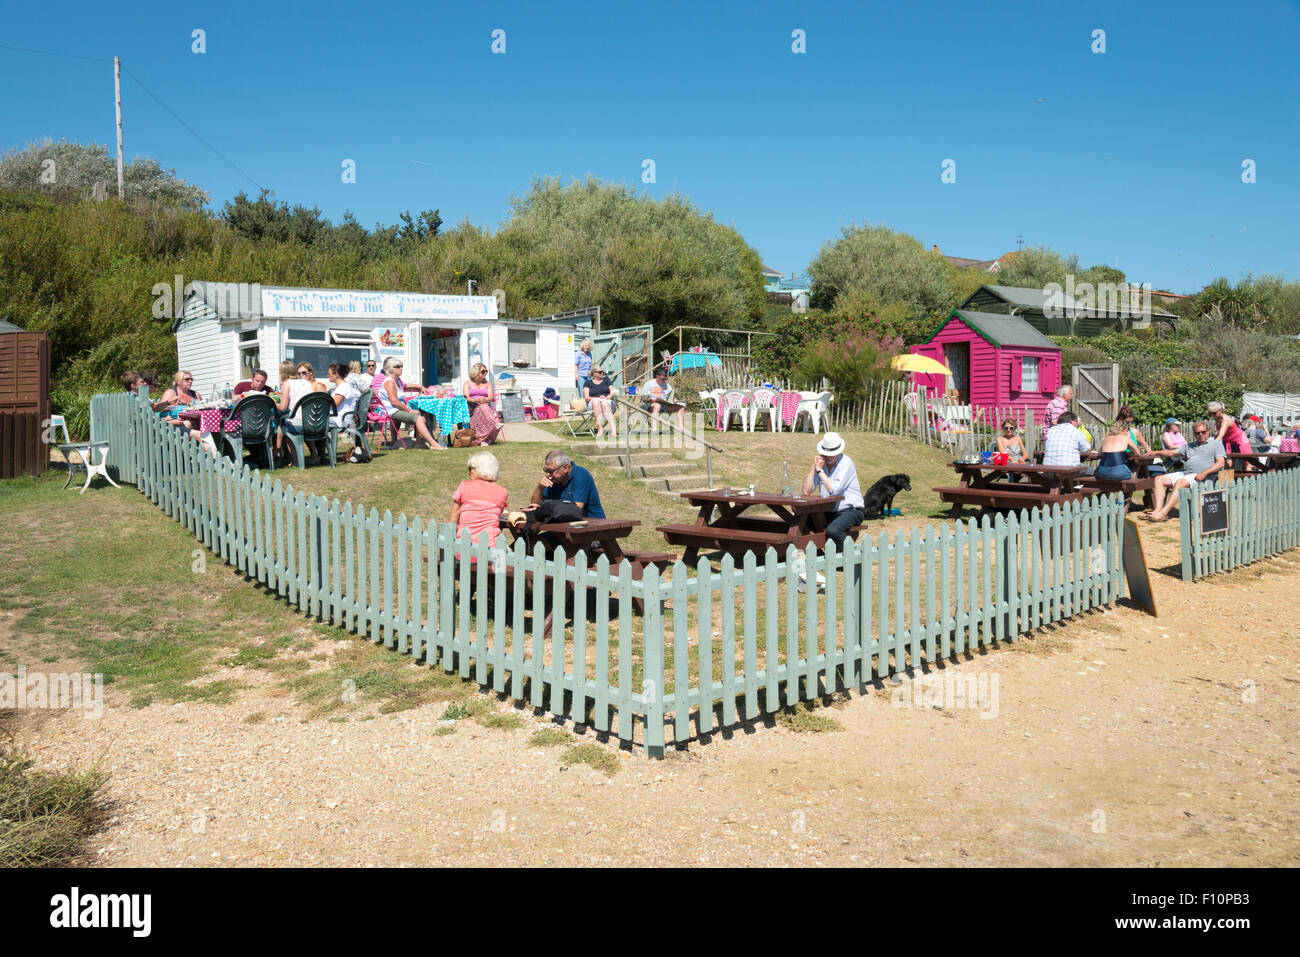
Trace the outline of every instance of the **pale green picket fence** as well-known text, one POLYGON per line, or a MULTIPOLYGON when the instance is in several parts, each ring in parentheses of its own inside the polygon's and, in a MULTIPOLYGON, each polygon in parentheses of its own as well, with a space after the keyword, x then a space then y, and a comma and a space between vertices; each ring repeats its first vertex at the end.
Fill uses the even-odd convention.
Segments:
POLYGON ((1257 475, 1243 474, 1225 486, 1199 486, 1194 490, 1180 490, 1179 506, 1182 553, 1182 578, 1189 581, 1236 568, 1300 546, 1300 467, 1257 475), (1203 532, 1199 494, 1207 488, 1224 491, 1228 514, 1228 529, 1224 532, 1203 532))
POLYGON ((875 678, 971 650, 1113 602, 1122 595, 1121 502, 1116 495, 1031 513, 916 529, 807 556, 806 578, 825 577, 825 588, 801 593, 795 553, 723 558, 716 572, 706 559, 690 570, 682 561, 663 574, 650 567, 638 583, 626 562, 614 570, 602 555, 594 564, 516 547, 495 553, 456 537, 453 529, 303 494, 259 472, 218 459, 125 394, 94 398, 91 424, 97 439, 111 441, 110 465, 221 558, 314 616, 541 709, 644 744, 649 754, 661 756, 664 746, 839 689, 865 689, 875 678), (553 638, 543 625, 553 612, 553 638))

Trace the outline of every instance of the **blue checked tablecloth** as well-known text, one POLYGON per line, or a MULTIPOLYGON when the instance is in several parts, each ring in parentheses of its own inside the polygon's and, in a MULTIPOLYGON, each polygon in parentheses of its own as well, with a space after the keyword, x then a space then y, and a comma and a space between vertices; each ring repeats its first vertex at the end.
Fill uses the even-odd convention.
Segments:
POLYGON ((419 397, 407 400, 409 406, 417 411, 434 416, 441 433, 448 434, 454 429, 462 424, 467 425, 470 420, 470 412, 466 399, 462 394, 451 398, 419 397))

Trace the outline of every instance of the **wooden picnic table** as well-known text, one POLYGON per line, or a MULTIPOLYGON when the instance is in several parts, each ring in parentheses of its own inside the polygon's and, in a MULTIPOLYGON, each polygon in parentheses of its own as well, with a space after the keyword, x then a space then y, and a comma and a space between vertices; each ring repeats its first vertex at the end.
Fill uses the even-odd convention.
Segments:
MULTIPOLYGON (((825 548, 827 522, 842 496, 788 496, 770 493, 710 490, 683 492, 681 496, 699 509, 695 523, 656 526, 670 544, 685 546, 684 561, 694 565, 702 548, 742 555, 748 551, 762 556, 768 547, 775 547, 780 552, 791 543, 805 549, 809 544, 825 548), (774 513, 774 517, 747 515, 749 508, 763 505, 774 513)), ((856 538, 856 528, 849 531, 856 538)))
POLYGON ((952 466, 964 483, 959 486, 934 488, 942 500, 952 504, 951 517, 959 517, 962 507, 968 505, 987 509, 1016 510, 1082 500, 1085 492, 1076 488, 1086 470, 1085 466, 1052 466, 1021 464, 995 465, 991 463, 969 463, 953 462, 952 466), (998 481, 1005 472, 1023 476, 1027 481, 1023 483, 998 481))
POLYGON ((1242 471, 1271 471, 1293 467, 1300 454, 1291 452, 1267 452, 1255 453, 1227 453, 1226 459, 1230 466, 1236 468, 1239 462, 1242 471))
MULTIPOLYGON (((566 564, 572 564, 579 551, 588 555, 588 569, 593 568, 598 557, 602 554, 608 559, 610 575, 616 576, 622 561, 628 560, 633 581, 642 581, 645 568, 653 565, 663 570, 676 560, 675 554, 638 551, 623 548, 620 541, 628 537, 634 528, 641 524, 640 520, 586 519, 578 528, 572 523, 548 523, 535 526, 528 534, 518 532, 503 520, 502 525, 510 530, 515 539, 523 537, 529 547, 546 536, 565 550, 566 564)), ((636 612, 643 613, 642 599, 634 599, 633 605, 636 612)), ((546 629, 549 633, 549 615, 546 629)))

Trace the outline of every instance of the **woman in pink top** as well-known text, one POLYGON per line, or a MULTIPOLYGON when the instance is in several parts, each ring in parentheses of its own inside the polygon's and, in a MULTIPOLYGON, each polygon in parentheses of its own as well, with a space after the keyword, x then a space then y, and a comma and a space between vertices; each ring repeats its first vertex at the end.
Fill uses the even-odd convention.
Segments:
POLYGON ((1214 437, 1218 438, 1228 453, 1236 453, 1247 454, 1251 453, 1252 449, 1246 436, 1234 418, 1226 413, 1224 405, 1216 401, 1208 403, 1207 412, 1214 416, 1214 437))
POLYGON ((480 452, 469 457, 467 464, 469 477, 458 486, 453 495, 450 521, 456 524, 458 534, 463 529, 469 530, 471 542, 477 544, 482 533, 487 532, 489 546, 495 546, 500 532, 499 520, 507 505, 507 490, 496 482, 499 477, 499 462, 490 452, 480 452))
POLYGON ((494 409, 495 394, 485 364, 477 363, 470 368, 468 380, 464 383, 463 392, 471 412, 470 426, 474 433, 474 445, 491 445, 501 430, 501 423, 494 409))

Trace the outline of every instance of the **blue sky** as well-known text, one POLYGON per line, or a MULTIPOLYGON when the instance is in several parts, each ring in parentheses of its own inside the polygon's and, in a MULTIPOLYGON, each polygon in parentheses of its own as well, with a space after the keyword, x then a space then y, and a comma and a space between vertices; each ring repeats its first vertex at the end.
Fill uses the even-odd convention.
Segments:
POLYGON ((1300 126, 1295 120, 1299 96, 1300 0, 1241 7, 1204 3, 1083 4, 855 3, 319 3, 291 9, 253 4, 0 4, 1 44, 106 59, 101 63, 0 49, 0 149, 50 137, 114 144, 111 56, 122 56, 126 156, 148 155, 210 192, 216 210, 238 191, 269 187, 284 201, 318 206, 335 222, 350 208, 363 224, 393 223, 402 209, 439 208, 445 221, 498 225, 535 175, 585 176, 630 183, 658 197, 676 189, 737 230, 778 271, 802 273, 821 245, 850 223, 886 223, 952 255, 988 259, 1015 248, 1017 238, 1123 268, 1131 280, 1191 292, 1219 274, 1300 273, 1300 126), (238 168, 237 172, 160 107, 135 77, 238 168), (940 182, 944 159, 956 161, 956 183, 940 182), (194 29, 205 30, 207 53, 191 53, 194 29), (492 30, 505 30, 506 53, 492 54, 492 30), (791 52, 794 29, 806 31, 806 54, 791 52), (642 160, 655 161, 656 183, 642 184, 642 160), (356 161, 356 183, 341 182, 343 160, 356 161), (1245 158, 1256 163, 1256 183, 1241 182, 1245 158), (1094 29, 1105 29, 1105 53, 1092 53, 1094 29))

